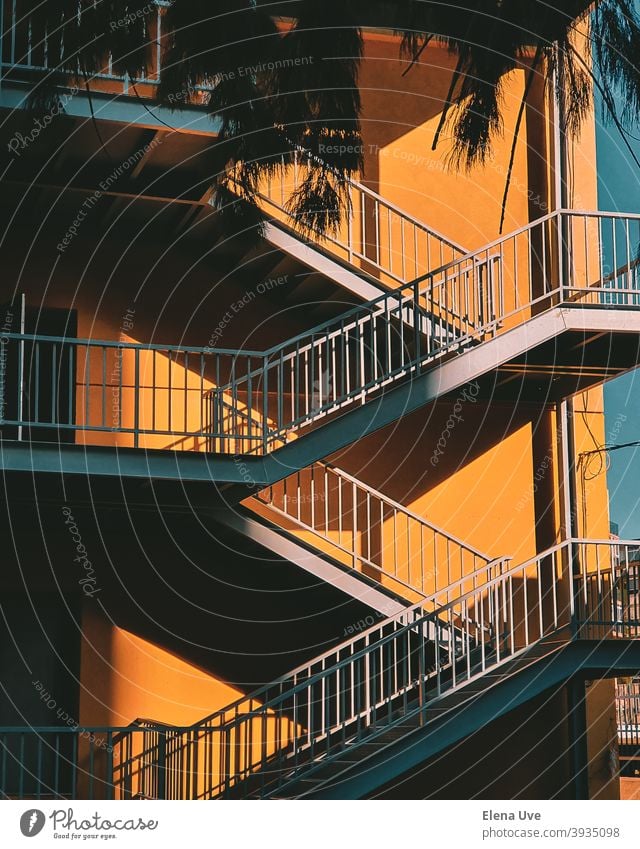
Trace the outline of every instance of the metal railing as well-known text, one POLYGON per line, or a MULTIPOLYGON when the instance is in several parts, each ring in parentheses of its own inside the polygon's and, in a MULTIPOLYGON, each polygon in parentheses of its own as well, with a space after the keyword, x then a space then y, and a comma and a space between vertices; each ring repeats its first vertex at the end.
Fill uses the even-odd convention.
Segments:
MULTIPOLYGON (((143 720, 125 728, 0 728, 0 795, 6 798, 138 798, 209 799, 226 795, 258 797, 286 791, 287 785, 325 765, 345 750, 374 739, 396 726, 429 721, 429 711, 441 698, 491 671, 494 677, 506 663, 519 657, 542 640, 555 635, 559 644, 569 640, 636 639, 640 636, 640 621, 634 608, 619 603, 617 592, 629 582, 638 542, 570 539, 517 566, 484 566, 485 580, 468 589, 464 581, 437 593, 362 632, 278 680, 187 728, 174 728, 143 720)), ((504 675, 517 675, 517 668, 506 666, 504 675)))
POLYGON ((183 777, 179 798, 213 798, 227 794, 256 797, 270 795, 364 740, 368 740, 413 717, 425 722, 429 708, 442 696, 516 658, 548 636, 557 635, 563 640, 636 639, 640 634, 640 621, 631 609, 617 605, 615 588, 628 579, 628 551, 637 549, 637 542, 568 540, 518 566, 486 569, 487 580, 462 592, 452 600, 452 586, 379 623, 277 681, 205 719, 186 732, 176 729, 173 745, 183 763, 199 764, 183 777))
MULTIPOLYGON (((234 353, 216 349, 103 341, 6 332, 3 336, 3 358, 0 373, 0 427, 4 436, 20 440, 81 441, 87 444, 117 444, 122 446, 197 451, 213 450, 215 434, 211 429, 209 392, 214 385, 236 379, 242 366, 253 368, 251 355, 245 352, 238 363, 234 353)), ((238 434, 241 411, 239 398, 231 393, 226 422, 222 424, 226 439, 231 422, 237 451, 249 451, 256 441, 251 427, 238 434)), ((260 440, 264 435, 260 420, 260 440)))
POLYGON ((548 215, 427 276, 432 280, 436 308, 469 316, 473 325, 492 335, 558 303, 579 303, 583 305, 614 305, 628 307, 640 306, 640 286, 637 273, 640 250, 640 214, 562 210, 548 215))
POLYGON ((621 755, 640 758, 640 677, 629 680, 616 679, 615 689, 618 742, 621 755))
MULTIPOLYGON (((0 79, 32 81, 31 73, 35 71, 67 72, 82 77, 82 71, 75 54, 67 55, 65 51, 65 25, 77 26, 77 17, 65 21, 62 12, 57 29, 50 31, 40 15, 32 9, 33 4, 20 4, 13 0, 0 0, 0 79)), ((88 81, 89 87, 97 91, 105 90, 111 93, 127 95, 132 93, 132 85, 136 86, 136 95, 154 97, 160 78, 162 67, 163 16, 170 3, 165 0, 152 0, 149 6, 155 6, 155 12, 146 19, 148 40, 146 47, 147 57, 145 74, 133 80, 126 75, 115 73, 112 55, 105 55, 103 69, 98 73, 90 73, 88 81)), ((180 97, 180 103, 185 105, 191 102, 203 105, 212 85, 199 85, 188 91, 188 98, 180 97)))
POLYGON ((635 244, 640 245, 640 216, 566 211, 552 214, 415 282, 402 286, 265 352, 150 345, 6 334, 7 341, 17 343, 18 354, 5 368, 4 394, 5 422, 31 434, 40 428, 70 429, 87 433, 100 430, 130 434, 133 445, 215 451, 222 453, 267 453, 300 436, 304 429, 376 398, 389 387, 417 376, 444 355, 484 342, 550 308, 560 306, 631 308, 640 307, 640 279, 635 244), (54 382, 45 392, 37 390, 46 403, 28 402, 29 380, 46 359, 54 382), (122 356, 131 375, 124 384, 110 366, 112 356, 122 356), (61 386, 72 385, 76 362, 78 399, 56 396, 61 386), (116 398, 122 413, 108 412, 108 397, 116 398), (5 378, 13 367, 18 382, 5 378), (159 368, 169 368, 164 378, 159 368), (7 416, 12 403, 16 412, 7 416))
POLYGON ((308 152, 301 150, 294 153, 291 165, 283 158, 281 168, 264 181, 256 196, 258 203, 274 217, 295 228, 302 227, 306 234, 315 238, 338 256, 361 271, 366 271, 388 286, 395 287, 416 279, 465 255, 467 251, 431 227, 356 180, 336 176, 343 190, 346 216, 335 232, 317 233, 310 222, 301 221, 293 216, 291 202, 301 185, 308 167, 307 163, 315 158, 308 152))
POLYGON ((312 533, 314 544, 321 540, 329 544, 324 548, 346 565, 376 580, 412 602, 466 576, 481 574, 492 558, 463 542, 409 509, 335 466, 318 462, 261 491, 244 503, 250 507, 257 503, 268 508, 268 516, 286 530, 291 524, 295 530, 312 533))
MULTIPOLYGON (((73 799, 77 798, 100 799, 118 799, 133 798, 138 795, 137 778, 127 767, 127 752, 136 751, 141 755, 144 749, 149 747, 151 729, 133 729, 129 727, 65 727, 50 726, 25 728, 7 727, 0 728, 0 799, 73 799)), ((153 758, 156 764, 161 764, 157 751, 147 752, 148 758, 153 758)))
POLYGON ((492 338, 555 306, 635 308, 640 305, 640 284, 637 255, 640 248, 640 216, 564 210, 545 217, 418 280, 398 288, 265 352, 259 368, 243 367, 244 376, 212 393, 213 403, 226 404, 230 396, 241 397, 248 410, 260 412, 263 407, 272 423, 265 429, 263 451, 268 452, 297 432, 349 407, 365 404, 388 386, 414 377, 444 354, 462 350, 492 338))

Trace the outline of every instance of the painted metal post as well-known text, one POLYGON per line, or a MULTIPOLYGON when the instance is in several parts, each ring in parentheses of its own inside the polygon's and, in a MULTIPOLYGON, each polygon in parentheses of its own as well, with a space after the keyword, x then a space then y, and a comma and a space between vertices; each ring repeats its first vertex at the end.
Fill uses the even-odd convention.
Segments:
MULTIPOLYGON (((18 427, 18 441, 22 441, 23 435, 23 425, 22 425, 24 410, 24 403, 25 381, 24 373, 25 361, 25 341, 22 337, 20 342, 19 365, 19 386, 18 409, 18 420, 20 423, 18 427)), ((21 294, 20 319, 20 334, 24 337, 25 332, 26 310, 25 294, 21 294)))
POLYGON ((268 355, 264 355, 263 360, 263 444, 263 450, 264 454, 268 453, 269 432, 268 419, 269 408, 268 407, 268 355))
POLYGON ((554 204, 556 212, 556 227, 559 298, 561 303, 565 298, 565 287, 569 284, 568 275, 570 266, 568 254, 569 244, 567 228, 568 222, 567 216, 562 214, 562 210, 567 209, 569 205, 567 182, 566 119, 563 98, 564 86, 565 82, 563 77, 562 66, 559 60, 559 47, 557 42, 554 46, 555 58, 552 86, 554 101, 554 204))
MULTIPOLYGON (((140 402, 140 368, 139 357, 140 351, 137 346, 134 351, 134 359, 135 363, 134 368, 134 447, 139 448, 139 436, 140 414, 139 410, 140 402)), ((171 362, 169 358, 169 371, 171 368, 171 362)), ((169 399, 169 404, 171 403, 171 399, 169 399)))

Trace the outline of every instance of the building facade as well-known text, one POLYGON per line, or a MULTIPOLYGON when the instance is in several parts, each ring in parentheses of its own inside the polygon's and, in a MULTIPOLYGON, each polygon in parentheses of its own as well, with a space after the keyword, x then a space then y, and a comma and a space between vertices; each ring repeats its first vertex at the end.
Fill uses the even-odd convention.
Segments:
POLYGON ((601 385, 638 364, 640 215, 598 213, 594 117, 573 140, 561 137, 553 94, 534 81, 517 142, 503 236, 500 232, 502 194, 527 69, 510 73, 504 88, 504 133, 486 164, 465 173, 448 168, 449 143, 431 151, 456 60, 435 41, 408 74, 398 58, 398 38, 386 31, 367 31, 361 75, 364 172, 347 186, 351 205, 338 231, 325 239, 301 234, 286 208, 305 168, 304 153, 261 187, 257 200, 267 219, 261 235, 226 230, 210 200, 210 146, 219 128, 200 105, 207 92, 193 91, 171 111, 154 104, 156 75, 132 85, 107 72, 86 90, 61 89, 62 114, 37 119, 25 108, 30 71, 42 62, 5 18, 1 45, 2 181, 0 428, 4 488, 2 602, 1 794, 9 798, 586 798, 616 798, 620 795, 616 681, 640 670, 637 543, 610 538, 606 476, 590 474, 581 458, 606 442, 601 385))

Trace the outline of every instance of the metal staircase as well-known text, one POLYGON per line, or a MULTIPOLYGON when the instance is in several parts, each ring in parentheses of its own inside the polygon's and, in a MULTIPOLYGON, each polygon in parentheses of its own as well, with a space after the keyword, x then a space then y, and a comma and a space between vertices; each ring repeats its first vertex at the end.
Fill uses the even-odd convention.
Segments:
MULTIPOLYGON (((517 566, 506 557, 493 560, 344 471, 319 461, 340 447, 474 380, 531 372, 558 381, 558 397, 636 366, 640 328, 640 215, 560 210, 470 253, 355 180, 346 184, 348 214, 339 231, 322 239, 311 231, 302 240, 287 202, 300 184, 305 165, 298 157, 258 191, 257 201, 269 215, 266 241, 312 270, 288 296, 303 300, 321 276, 365 301, 265 351, 144 344, 7 333, 6 397, 0 423, 8 469, 12 443, 38 442, 38 432, 64 434, 86 446, 144 449, 147 455, 135 474, 150 479, 153 452, 204 454, 213 479, 239 483, 238 460, 250 463, 255 483, 269 485, 247 504, 258 526, 270 528, 289 548, 309 539, 325 566, 386 590, 395 605, 392 613, 290 673, 184 729, 140 719, 129 728, 0 729, 0 793, 26 797, 212 799, 216 798, 363 797, 554 683, 565 681, 579 670, 636 671, 640 666, 640 614, 629 588, 638 584, 637 542, 570 539, 517 566), (39 766, 35 791, 25 768, 25 745, 39 766), (548 348, 567 342, 551 369, 548 348), (605 347, 608 366, 603 368, 598 353, 605 347)), ((38 58, 27 26, 22 47, 0 50, 0 70, 11 85, 23 83, 21 73, 46 65, 47 53, 38 58)), ((158 84, 160 49, 153 74, 138 82, 150 95, 158 84)), ((129 80, 116 78, 109 67, 101 79, 128 93, 129 80)), ((159 42, 162 3, 158 3, 156 28, 159 42)))
POLYGON ((166 798, 185 799, 300 797, 360 797, 479 728, 483 723, 502 714, 555 683, 563 682, 579 671, 606 668, 609 674, 636 667, 640 660, 640 624, 635 607, 628 604, 627 586, 638 578, 637 543, 570 539, 519 565, 485 566, 476 575, 470 590, 463 579, 361 633, 287 675, 206 718, 189 729, 162 729, 162 758, 158 749, 157 726, 140 736, 141 728, 130 728, 125 769, 129 788, 162 785, 166 798), (137 734, 138 748, 130 746, 137 734))
POLYGON ((358 572, 411 604, 466 577, 471 582, 474 576, 482 575, 494 560, 398 502, 334 465, 319 462, 299 471, 242 502, 252 513, 274 523, 280 531, 309 542, 323 556, 331 556, 345 568, 358 572))
POLYGON ((284 477, 283 469, 305 467, 358 438, 476 379, 483 390, 500 398, 510 385, 517 394, 529 375, 545 398, 561 397, 617 375, 637 364, 640 329, 640 284, 635 246, 640 242, 640 216, 562 211, 548 216, 511 235, 379 297, 266 351, 230 350, 6 334, 8 350, 7 383, 15 397, 8 397, 1 426, 24 436, 44 428, 78 432, 83 445, 103 444, 106 431, 123 446, 213 453, 209 471, 220 480, 239 481, 236 455, 245 455, 256 483, 267 485, 284 477), (52 379, 39 403, 37 376, 45 366, 52 379), (51 403, 63 385, 75 386, 76 397, 51 403), (21 371, 27 357, 29 372, 21 371), (547 362, 556 353, 552 370, 547 362), (31 392, 27 381, 37 381, 31 392))
MULTIPOLYGON (((306 255, 308 264, 320 271, 329 270, 318 257, 314 258, 309 251, 329 256, 343 268, 360 277, 360 288, 336 267, 329 271, 331 277, 356 293, 372 292, 372 286, 378 289, 377 293, 368 295, 367 301, 381 292, 404 285, 467 255, 467 250, 357 180, 338 177, 344 189, 345 218, 336 231, 321 234, 303 225, 304 241, 308 248, 306 255), (369 289, 362 288, 368 283, 369 289)), ((265 233, 267 240, 287 251, 298 253, 301 239, 300 222, 292 215, 290 201, 299 189, 309 162, 313 157, 305 150, 294 152, 290 165, 283 159, 281 168, 258 189, 256 202, 270 218, 265 233), (293 245, 283 233, 282 227, 297 244, 293 245)))
MULTIPOLYGON (((591 322, 599 320, 599 310, 629 311, 633 317, 626 332, 637 330, 634 311, 640 304, 640 285, 636 247, 640 240, 640 216, 565 210, 551 214, 501 239, 383 295, 266 352, 220 352, 219 374, 230 375, 211 392, 211 432, 217 452, 238 451, 238 433, 228 429, 229 406, 242 409, 251 419, 262 423, 262 432, 240 437, 246 444, 246 453, 270 453, 302 435, 306 428, 326 423, 328 419, 376 401, 384 407, 384 396, 400 384, 415 381, 451 356, 505 337, 500 356, 504 361, 526 355, 534 346, 574 329, 569 311, 592 312, 589 319, 581 315, 574 330, 585 329, 589 346, 591 322)), ((486 373, 487 365, 478 357, 479 375, 486 373)), ((462 368, 458 385, 465 383, 462 368)), ((492 361, 492 369, 503 363, 492 361)))
POLYGON ((369 628, 286 675, 187 728, 175 728, 146 719, 125 728, 0 728, 0 793, 6 798, 146 798, 189 799, 246 798, 363 798, 527 700, 578 675, 593 677, 634 675, 640 667, 640 625, 636 600, 630 603, 628 587, 637 583, 640 572, 636 542, 570 539, 517 566, 482 567, 471 590, 460 581, 369 628))

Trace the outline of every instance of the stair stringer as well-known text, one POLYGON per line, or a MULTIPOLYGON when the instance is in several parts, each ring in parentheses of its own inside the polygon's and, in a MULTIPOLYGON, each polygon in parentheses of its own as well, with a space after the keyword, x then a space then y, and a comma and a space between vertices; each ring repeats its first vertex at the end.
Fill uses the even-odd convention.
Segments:
MULTIPOLYGON (((550 650, 541 657, 530 651, 492 671, 499 673, 487 688, 474 692, 473 685, 492 676, 486 674, 479 679, 472 679, 456 693, 467 691, 467 698, 456 707, 430 717, 430 713, 445 702, 446 694, 433 702, 433 708, 428 709, 426 723, 409 731, 395 742, 380 748, 355 763, 349 763, 347 753, 333 763, 343 762, 345 767, 330 779, 318 781, 315 787, 308 784, 296 792, 295 788, 321 770, 322 763, 305 772, 305 777, 293 781, 272 795, 279 798, 361 799, 373 794, 378 788, 400 776, 548 689, 566 682, 574 676, 601 677, 630 674, 640 668, 640 640, 631 640, 622 647, 619 639, 600 642, 565 640, 549 642, 550 650), (511 674, 507 671, 510 666, 533 655, 533 660, 511 674)), ((372 743, 388 729, 382 729, 362 742, 372 743)), ((407 723, 409 717, 403 717, 399 725, 407 723)), ((539 648, 545 640, 532 648, 539 648)))

